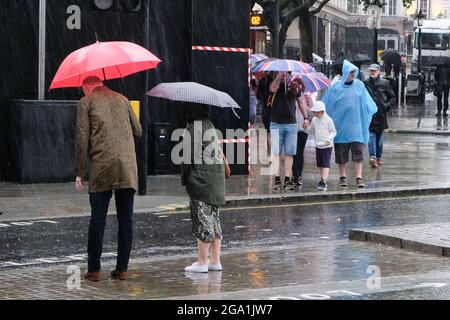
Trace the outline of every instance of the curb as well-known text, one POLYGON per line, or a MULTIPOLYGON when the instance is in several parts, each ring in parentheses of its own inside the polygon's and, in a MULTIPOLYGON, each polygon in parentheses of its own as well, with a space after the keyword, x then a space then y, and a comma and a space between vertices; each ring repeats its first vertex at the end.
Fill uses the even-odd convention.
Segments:
POLYGON ((394 129, 385 129, 385 133, 402 134, 408 134, 427 135, 447 136, 450 136, 450 131, 440 131, 434 130, 436 131, 426 130, 414 130, 394 129))
MULTIPOLYGON (((332 202, 358 201, 408 197, 414 196, 419 197, 423 196, 446 195, 450 195, 450 185, 447 187, 404 187, 400 188, 396 187, 379 189, 369 189, 344 191, 318 192, 271 194, 244 196, 235 196, 227 197, 227 202, 225 208, 229 208, 256 207, 266 205, 306 204, 319 203, 324 204, 332 202)), ((178 203, 170 204, 171 208, 167 208, 167 206, 161 206, 135 209, 134 213, 143 214, 147 213, 160 215, 181 212, 190 210, 189 205, 178 203)), ((65 218, 69 217, 90 216, 90 212, 80 212, 67 216, 21 216, 16 218, 0 219, 0 222, 22 221, 65 218)))
POLYGON ((450 247, 446 246, 436 245, 420 241, 413 240, 401 238, 396 236, 384 234, 379 231, 367 231, 359 229, 353 229, 349 231, 349 240, 359 241, 364 242, 368 242, 390 246, 399 248, 411 251, 416 251, 424 253, 437 255, 445 257, 450 257, 450 247))
POLYGON ((352 201, 359 200, 372 200, 395 197, 425 196, 450 194, 450 186, 448 187, 438 187, 434 188, 430 187, 415 187, 393 188, 378 190, 367 190, 342 192, 338 191, 322 193, 314 192, 299 194, 265 195, 228 197, 226 207, 231 207, 254 206, 272 204, 286 204, 301 203, 326 202, 352 201))

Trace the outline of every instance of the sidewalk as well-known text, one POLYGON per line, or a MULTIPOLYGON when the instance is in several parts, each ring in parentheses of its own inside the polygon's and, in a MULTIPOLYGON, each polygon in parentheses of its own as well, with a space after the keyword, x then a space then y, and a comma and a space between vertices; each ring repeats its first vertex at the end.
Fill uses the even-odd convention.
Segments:
POLYGON ((442 256, 450 257, 450 223, 440 223, 436 224, 405 225, 396 227, 390 227, 371 229, 358 229, 350 230, 349 239, 351 240, 366 241, 411 250, 434 254, 442 256))
POLYGON ((435 117, 437 110, 435 98, 431 93, 426 95, 426 100, 424 105, 404 105, 392 110, 388 119, 389 127, 386 132, 401 134, 426 134, 446 136, 450 136, 450 131, 448 125, 448 118, 442 117, 435 117))
POLYGON ((102 300, 121 299, 169 299, 196 300, 225 299, 268 299, 287 295, 307 299, 321 299, 317 294, 328 294, 332 300, 349 293, 357 296, 378 291, 368 291, 366 270, 370 266, 377 265, 382 271, 383 290, 393 290, 413 288, 423 283, 448 281, 448 265, 445 258, 432 256, 424 258, 421 254, 376 246, 369 246, 356 242, 328 240, 320 244, 308 242, 293 246, 285 246, 254 249, 250 248, 242 251, 226 251, 222 255, 223 272, 211 272, 203 274, 187 273, 182 270, 193 261, 194 254, 168 257, 160 257, 148 256, 131 260, 128 281, 113 281, 108 279, 107 271, 114 268, 114 260, 103 261, 102 282, 88 282, 81 278, 86 270, 84 262, 76 262, 38 267, 24 267, 11 270, 0 270, 0 299, 25 299, 29 300, 54 299, 102 300))
MULTIPOLYGON (((406 105, 393 110, 389 119, 390 128, 386 134, 384 155, 385 164, 382 168, 374 169, 369 167, 366 160, 364 164, 364 176, 367 188, 359 191, 354 185, 355 177, 350 166, 348 173, 349 187, 344 189, 338 187, 338 174, 336 164, 332 164, 328 193, 317 193, 318 174, 315 165, 315 152, 312 140, 308 140, 305 152, 304 186, 294 192, 272 191, 272 177, 260 174, 264 166, 252 165, 251 175, 232 176, 227 182, 227 193, 228 205, 233 206, 272 204, 290 202, 319 202, 403 196, 414 196, 424 194, 443 194, 450 193, 450 170, 444 170, 450 165, 450 151, 448 137, 436 134, 449 134, 446 118, 435 118, 436 107, 432 95, 428 95, 424 106, 406 105)), ((0 221, 9 221, 89 215, 90 210, 87 192, 80 194, 75 191, 73 183, 21 185, 13 183, 0 183, 0 221)), ((187 195, 178 175, 148 177, 148 188, 146 196, 136 196, 135 201, 135 212, 168 212, 176 210, 186 210, 189 204, 187 195)), ((265 149, 264 142, 259 140, 259 148, 265 149)), ((114 213, 113 204, 109 212, 114 213)))
MULTIPOLYGON (((446 170, 450 164, 450 152, 449 141, 447 137, 428 135, 402 135, 387 133, 385 139, 385 165, 378 169, 369 168, 366 157, 363 174, 367 188, 361 190, 356 188, 353 169, 349 166, 348 175, 349 187, 343 189, 338 186, 338 175, 337 166, 333 163, 327 192, 321 193, 316 190, 318 179, 318 171, 315 165, 315 148, 312 140, 308 140, 305 152, 304 186, 294 192, 272 191, 272 177, 260 174, 262 166, 253 164, 250 175, 232 176, 227 182, 227 197, 229 206, 240 206, 274 204, 290 202, 317 202, 336 201, 436 194, 450 194, 450 170, 446 170)), ((89 215, 90 210, 87 192, 80 194, 76 192, 73 183, 51 184, 19 185, 14 183, 0 183, 0 222, 89 215)), ((176 210, 186 210, 189 204, 187 195, 178 175, 148 176, 148 185, 147 196, 135 196, 135 212, 168 212, 176 210)), ((395 118, 390 123, 400 123, 403 127, 412 118, 395 118)), ((111 214, 116 210, 112 203, 110 209, 111 214)))

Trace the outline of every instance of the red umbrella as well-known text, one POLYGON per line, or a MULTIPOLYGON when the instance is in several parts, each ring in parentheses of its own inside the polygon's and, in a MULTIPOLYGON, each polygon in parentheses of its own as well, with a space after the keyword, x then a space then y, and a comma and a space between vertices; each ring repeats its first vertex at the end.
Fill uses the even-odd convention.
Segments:
POLYGON ((95 76, 103 80, 119 78, 142 71, 154 68, 162 61, 146 49, 134 43, 117 41, 111 42, 97 42, 96 43, 77 50, 68 55, 59 68, 51 84, 50 89, 69 87, 80 87, 84 79, 90 76, 95 76))

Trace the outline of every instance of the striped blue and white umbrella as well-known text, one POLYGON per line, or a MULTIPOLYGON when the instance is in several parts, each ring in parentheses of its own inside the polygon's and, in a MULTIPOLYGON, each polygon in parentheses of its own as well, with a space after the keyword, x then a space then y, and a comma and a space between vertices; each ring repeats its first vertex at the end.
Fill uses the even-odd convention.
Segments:
POLYGON ((269 59, 269 57, 263 54, 251 54, 249 60, 250 65, 252 65, 256 63, 261 62, 265 60, 269 59))
POLYGON ((154 87, 146 94, 150 96, 172 100, 172 101, 187 102, 202 104, 224 108, 231 108, 234 114, 237 115, 234 109, 240 109, 240 107, 234 99, 229 94, 195 82, 174 82, 170 83, 161 83, 154 87))
POLYGON ((292 81, 296 79, 301 79, 304 84, 305 88, 306 91, 311 92, 315 92, 320 90, 323 89, 329 88, 331 84, 331 81, 322 73, 318 72, 314 72, 312 73, 292 73, 291 80, 289 81, 292 81))
POLYGON ((253 70, 254 73, 261 72, 268 72, 272 71, 283 72, 293 72, 304 73, 315 72, 315 69, 308 64, 300 61, 287 59, 279 59, 275 60, 272 60, 258 64, 253 70))

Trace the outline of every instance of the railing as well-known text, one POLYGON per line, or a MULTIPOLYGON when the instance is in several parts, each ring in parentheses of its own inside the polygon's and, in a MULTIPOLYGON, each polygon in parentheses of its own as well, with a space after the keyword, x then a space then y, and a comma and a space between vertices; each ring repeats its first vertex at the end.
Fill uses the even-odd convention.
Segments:
POLYGON ((315 63, 314 64, 315 70, 324 74, 329 78, 334 77, 334 74, 332 66, 332 62, 328 61, 327 62, 315 63))

